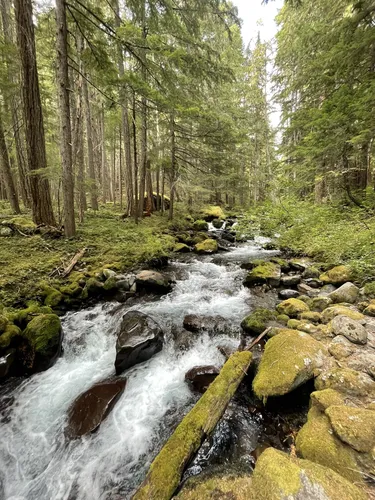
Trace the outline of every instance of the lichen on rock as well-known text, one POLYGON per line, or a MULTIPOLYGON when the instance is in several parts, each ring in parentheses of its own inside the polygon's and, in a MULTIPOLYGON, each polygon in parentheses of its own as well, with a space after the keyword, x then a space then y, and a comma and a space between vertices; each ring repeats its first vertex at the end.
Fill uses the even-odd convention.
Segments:
POLYGON ((264 308, 259 308, 254 311, 248 316, 243 319, 241 323, 241 327, 246 333, 256 335, 261 334, 266 328, 269 322, 275 320, 276 316, 275 312, 264 308))
POLYGON ((304 302, 298 299, 292 299, 294 298, 281 302, 276 308, 279 314, 284 314, 292 318, 297 318, 301 313, 309 311, 308 305, 304 302))
POLYGON ((218 251, 218 244, 216 240, 211 239, 207 239, 195 245, 195 249, 196 253, 201 254, 210 254, 214 253, 218 251))
POLYGON ((322 274, 319 278, 323 283, 328 284, 338 285, 342 285, 352 280, 353 276, 352 270, 348 266, 343 265, 337 266, 322 274))
POLYGON ((367 396, 371 397, 375 397, 375 383, 370 376, 364 373, 347 368, 332 368, 331 370, 321 373, 315 381, 315 386, 317 390, 321 390, 331 388, 348 395, 363 397, 367 396))
POLYGON ((364 320, 364 315, 357 311, 348 307, 340 305, 336 305, 338 306, 333 306, 329 307, 323 311, 322 316, 322 322, 327 323, 337 316, 342 315, 350 318, 356 321, 364 320))
POLYGON ((249 272, 244 281, 244 285, 249 287, 258 285, 267 284, 270 286, 279 286, 281 277, 281 269, 279 265, 272 262, 265 261, 255 267, 249 272))

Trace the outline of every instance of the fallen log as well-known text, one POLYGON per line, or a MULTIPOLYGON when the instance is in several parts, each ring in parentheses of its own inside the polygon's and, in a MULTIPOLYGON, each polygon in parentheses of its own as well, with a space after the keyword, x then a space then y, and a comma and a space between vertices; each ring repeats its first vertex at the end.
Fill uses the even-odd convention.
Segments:
POLYGON ((85 253, 87 249, 88 248, 84 248, 76 254, 75 255, 72 259, 70 263, 64 271, 62 276, 65 277, 67 277, 71 272, 80 259, 82 258, 85 253))
POLYGON ((183 473, 186 466, 200 447, 204 439, 213 431, 242 380, 246 374, 253 355, 248 351, 241 351, 231 355, 218 376, 193 408, 184 418, 151 465, 145 480, 133 497, 133 500, 170 500, 179 485, 183 473))

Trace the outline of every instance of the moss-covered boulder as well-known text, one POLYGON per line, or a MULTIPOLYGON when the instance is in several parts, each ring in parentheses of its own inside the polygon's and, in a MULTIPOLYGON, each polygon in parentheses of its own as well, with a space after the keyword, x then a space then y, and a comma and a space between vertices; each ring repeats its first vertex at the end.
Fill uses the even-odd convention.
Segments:
POLYGON ((223 209, 219 206, 212 205, 208 205, 201 209, 200 214, 201 218, 207 222, 211 222, 215 219, 226 219, 225 213, 224 213, 223 209))
POLYGON ((22 334, 30 343, 35 353, 35 357, 32 371, 37 372, 45 370, 52 366, 61 354, 62 332, 61 323, 58 316, 54 314, 42 314, 31 320, 22 334))
POLYGON ((289 320, 290 320, 289 316, 288 316, 284 314, 281 314, 277 315, 276 319, 278 323, 282 323, 281 324, 286 326, 289 320))
POLYGON ((310 397, 312 406, 317 406, 319 410, 323 412, 331 406, 336 405, 344 405, 345 401, 344 396, 339 392, 332 389, 327 389, 311 393, 310 397))
POLYGON ((297 318, 301 313, 309 311, 308 305, 304 302, 298 299, 293 299, 293 298, 282 302, 278 305, 276 309, 279 314, 284 314, 292 318, 297 318))
POLYGON ((216 240, 211 239, 207 239, 202 242, 195 245, 195 252, 199 254, 209 254, 216 253, 218 250, 218 244, 216 240))
POLYGON ((241 326, 245 333, 252 335, 258 335, 262 333, 267 327, 270 321, 274 321, 276 317, 276 312, 266 309, 260 308, 251 313, 249 316, 245 317, 241 323, 241 326))
POLYGON ((191 248, 187 245, 184 243, 176 243, 175 247, 174 248, 174 252, 177 253, 189 253, 191 250, 191 248))
POLYGON ((359 294, 359 288, 352 283, 348 282, 343 285, 328 295, 328 296, 332 301, 334 303, 345 303, 354 304, 358 300, 359 294))
POLYGON ((279 265, 272 262, 268 262, 264 261, 264 262, 256 266, 249 272, 244 281, 245 286, 249 287, 266 284, 270 286, 275 287, 279 286, 281 277, 281 269, 279 265))
POLYGON ((4 332, 5 332, 6 328, 9 323, 9 322, 8 318, 4 315, 0 314, 0 334, 4 332))
POLYGON ((339 361, 349 357, 353 353, 355 348, 353 344, 345 337, 341 335, 337 335, 331 342, 328 347, 329 352, 333 357, 339 361))
POLYGON ((368 316, 373 317, 375 317, 375 305, 374 303, 370 303, 364 310, 363 313, 368 316))
POLYGON ((317 390, 321 390, 331 388, 348 395, 360 397, 375 397, 375 381, 367 374, 347 368, 334 368, 326 372, 323 372, 315 381, 315 386, 317 390))
POLYGON ((305 311, 299 315, 299 319, 310 322, 316 324, 320 323, 322 318, 321 314, 319 312, 311 311, 305 311))
POLYGON ((92 277, 87 280, 87 281, 82 293, 82 298, 85 299, 93 297, 97 297, 101 295, 103 291, 103 283, 98 280, 97 278, 92 277))
POLYGON ((318 268, 317 268, 313 266, 309 266, 311 267, 307 267, 303 273, 302 276, 303 279, 314 279, 319 278, 319 277, 321 273, 318 268))
POLYGON ((253 382, 253 389, 257 397, 264 399, 270 396, 280 396, 290 392, 308 380, 314 377, 316 369, 321 368, 328 353, 322 344, 303 332, 291 330, 288 330, 273 337, 267 343, 255 378, 253 382))
POLYGON ((80 296, 83 290, 83 289, 78 282, 74 281, 74 282, 64 285, 60 287, 60 292, 64 295, 68 295, 66 296, 71 297, 76 298, 80 296))
POLYGON ((367 495, 357 487, 331 469, 308 460, 297 459, 273 448, 268 448, 261 455, 254 470, 252 488, 253 500, 322 500, 365 500, 367 495))
POLYGON ((329 307, 323 311, 322 316, 322 322, 325 323, 331 322, 333 318, 340 315, 345 316, 353 320, 357 321, 361 321, 365 319, 364 315, 356 310, 350 308, 342 305, 333 306, 329 307))
POLYGON ((329 297, 323 296, 317 296, 319 297, 315 297, 311 298, 309 302, 310 308, 313 311, 321 312, 328 308, 332 303, 332 301, 329 297))
POLYGON ((340 405, 333 405, 324 410, 329 419, 332 427, 336 435, 344 442, 359 452, 371 452, 375 445, 375 412, 370 410, 340 405))
POLYGON ((196 220, 193 224, 193 226, 194 230, 199 231, 208 231, 208 229, 209 227, 207 222, 203 220, 196 220))
POLYGON ((211 500, 216 499, 245 500, 252 500, 253 498, 251 484, 252 486, 252 481, 251 476, 235 476, 228 475, 220 477, 215 476, 208 479, 202 479, 199 477, 189 479, 179 494, 175 498, 179 500, 211 500))
POLYGON ((6 327, 4 332, 0 335, 0 349, 4 349, 10 346, 14 338, 21 335, 21 331, 20 328, 13 324, 9 323, 8 323, 6 327))
POLYGON ((320 275, 319 279, 325 284, 342 285, 346 283, 351 281, 353 277, 353 273, 351 269, 347 266, 341 265, 342 266, 337 266, 324 273, 320 275))
POLYGON ((55 288, 43 282, 41 285, 42 293, 43 291, 44 301, 44 305, 48 307, 54 308, 59 306, 63 301, 63 296, 61 292, 55 288))
MULTIPOLYGON (((310 460, 326 467, 330 468, 348 480, 354 482, 363 482, 363 477, 357 459, 357 454, 352 448, 341 441, 334 433, 330 424, 329 418, 314 405, 308 413, 308 418, 306 423, 299 432, 296 439, 296 449, 298 454, 304 458, 310 460)), ((342 498, 346 498, 345 494, 342 498)))
POLYGON ((52 314, 53 312, 51 308, 47 306, 42 306, 36 302, 29 302, 25 309, 14 310, 8 314, 10 321, 14 323, 14 324, 22 329, 24 329, 31 320, 37 316, 41 314, 52 314))

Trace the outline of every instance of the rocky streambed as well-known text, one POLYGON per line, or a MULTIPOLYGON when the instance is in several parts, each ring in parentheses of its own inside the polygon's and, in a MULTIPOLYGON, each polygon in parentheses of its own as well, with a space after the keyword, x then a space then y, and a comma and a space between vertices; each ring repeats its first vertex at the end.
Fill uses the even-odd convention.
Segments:
POLYGON ((351 281, 344 268, 324 271, 305 261, 286 261, 279 258, 277 250, 264 250, 267 240, 261 238, 217 255, 183 255, 164 270, 166 296, 147 295, 127 298, 126 303, 104 302, 86 310, 68 313, 63 319, 63 356, 48 370, 25 379, 13 378, 1 387, 0 498, 51 499, 129 499, 141 484, 152 461, 179 423, 214 379, 230 354, 267 329, 267 337, 254 348, 250 370, 212 435, 207 438, 191 463, 186 467, 178 495, 182 498, 333 498, 365 498, 371 492, 374 458, 374 365, 375 329, 370 298, 362 297, 355 284, 340 286, 351 281), (146 318, 148 337, 142 340, 139 329, 139 319, 146 318), (274 449, 298 454, 307 461, 290 458, 274 449))

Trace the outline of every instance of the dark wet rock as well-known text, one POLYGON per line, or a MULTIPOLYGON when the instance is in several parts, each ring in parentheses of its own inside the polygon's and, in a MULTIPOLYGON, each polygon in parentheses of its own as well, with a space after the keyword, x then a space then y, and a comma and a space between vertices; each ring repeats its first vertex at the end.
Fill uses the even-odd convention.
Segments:
POLYGON ((296 260, 292 260, 288 262, 290 263, 289 264, 291 268, 291 269, 300 272, 304 272, 307 268, 308 267, 306 263, 302 261, 296 260))
POLYGON ((204 331, 214 333, 224 333, 228 328, 225 318, 218 315, 217 316, 213 316, 195 315, 191 314, 184 317, 183 324, 184 328, 189 331, 195 333, 204 331))
POLYGON ((152 259, 147 262, 147 267, 149 267, 153 269, 163 269, 168 266, 169 262, 169 260, 168 256, 164 255, 164 256, 157 257, 152 259))
POLYGON ((226 227, 228 227, 228 228, 233 226, 237 221, 237 219, 235 218, 230 218, 226 220, 226 227))
POLYGON ((157 271, 146 270, 139 273, 136 277, 136 281, 137 289, 147 291, 145 292, 161 293, 161 294, 170 292, 172 288, 171 285, 171 281, 167 277, 157 271))
POLYGON ((189 370, 185 375, 185 380, 191 387, 195 391, 200 393, 204 393, 207 389, 209 385, 213 382, 220 372, 220 369, 214 366, 196 366, 189 370))
POLYGON ((117 302, 124 303, 128 301, 128 300, 135 297, 136 295, 137 294, 133 291, 128 291, 124 292, 120 291, 121 292, 116 293, 115 297, 114 297, 117 302))
POLYGON ((304 280, 307 285, 312 288, 317 289, 321 288, 323 286, 323 282, 316 278, 308 278, 304 280))
POLYGON ((293 298, 298 298, 300 295, 298 291, 289 289, 284 289, 286 290, 280 290, 278 294, 279 298, 283 300, 287 300, 293 298))
POLYGON ((223 239, 232 243, 233 243, 236 241, 236 237, 234 233, 233 235, 233 232, 223 230, 221 235, 221 239, 223 239))
POLYGON ((139 363, 146 361, 162 349, 163 343, 163 333, 159 325, 150 317, 138 311, 128 311, 123 317, 117 337, 115 366, 117 375, 121 373, 125 370, 139 363))
POLYGON ((224 223, 224 221, 220 219, 214 219, 212 222, 213 226, 217 229, 221 229, 224 223))
POLYGON ((267 242, 269 243, 265 243, 263 246, 264 249, 270 251, 277 250, 278 248, 278 246, 273 242, 267 242))
POLYGON ((172 336, 174 341, 175 348, 182 351, 186 350, 191 347, 194 342, 198 337, 194 334, 197 332, 192 332, 187 330, 183 328, 179 328, 173 324, 171 331, 172 336))
POLYGON ((223 239, 219 238, 217 241, 218 245, 218 249, 222 251, 229 251, 230 249, 233 245, 229 242, 223 239))
POLYGON ((126 379, 120 380, 110 380, 95 385, 87 391, 79 396, 73 403, 69 410, 68 417, 68 425, 66 431, 66 435, 72 439, 78 438, 87 434, 94 432, 108 415, 123 392, 126 385, 126 379))
POLYGON ((300 283, 297 287, 298 291, 303 295, 307 295, 309 297, 314 297, 318 295, 319 295, 319 290, 315 289, 304 283, 300 283))
POLYGON ((306 268, 302 275, 302 278, 306 280, 309 279, 318 279, 321 273, 316 267, 312 266, 311 266, 307 268, 306 268))
POLYGON ((15 359, 16 351, 15 349, 9 349, 4 356, 0 357, 0 379, 1 379, 8 376, 11 369, 11 367, 15 359))
POLYGON ((295 275, 287 276, 282 276, 281 281, 281 285, 286 287, 290 287, 297 286, 301 281, 301 275, 297 275, 299 274, 295 275))

